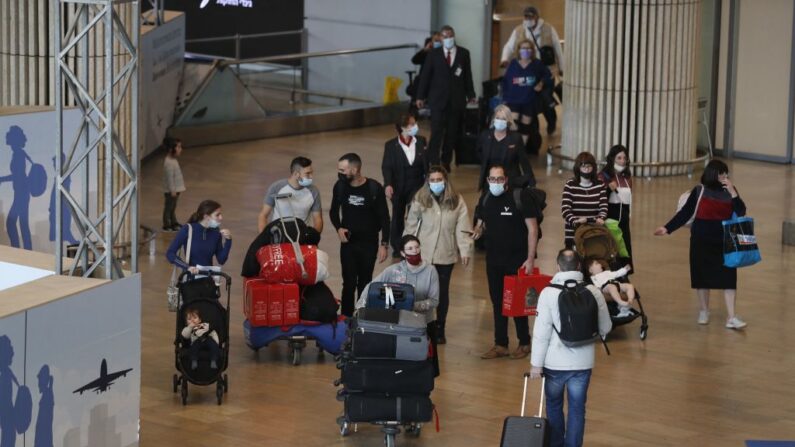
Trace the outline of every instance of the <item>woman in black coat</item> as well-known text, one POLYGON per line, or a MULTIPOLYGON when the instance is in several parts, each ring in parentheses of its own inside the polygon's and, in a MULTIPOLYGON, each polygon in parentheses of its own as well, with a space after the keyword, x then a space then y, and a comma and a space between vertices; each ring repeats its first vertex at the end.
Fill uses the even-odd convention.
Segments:
POLYGON ((536 181, 525 150, 525 145, 520 134, 513 129, 514 125, 510 108, 505 105, 496 106, 490 129, 483 131, 479 137, 476 149, 481 162, 478 190, 483 191, 488 172, 491 167, 497 165, 503 166, 511 187, 518 188, 535 185, 536 181))
POLYGON ((414 115, 408 114, 401 117, 395 125, 397 136, 385 143, 382 165, 382 171, 386 197, 392 202, 392 217, 390 231, 390 242, 393 249, 393 257, 400 257, 400 240, 403 234, 407 204, 410 204, 415 192, 424 185, 428 166, 427 144, 425 138, 417 135, 419 129, 414 115))

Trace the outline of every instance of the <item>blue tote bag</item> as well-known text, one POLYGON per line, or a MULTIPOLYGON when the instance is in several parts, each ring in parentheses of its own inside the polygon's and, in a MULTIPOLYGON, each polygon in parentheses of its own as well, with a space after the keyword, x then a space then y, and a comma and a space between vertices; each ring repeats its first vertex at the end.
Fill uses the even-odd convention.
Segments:
POLYGON ((732 268, 744 267, 752 265, 761 261, 761 257, 754 232, 754 223, 753 218, 747 217, 738 217, 734 212, 731 218, 722 222, 723 230, 724 262, 724 266, 732 268))

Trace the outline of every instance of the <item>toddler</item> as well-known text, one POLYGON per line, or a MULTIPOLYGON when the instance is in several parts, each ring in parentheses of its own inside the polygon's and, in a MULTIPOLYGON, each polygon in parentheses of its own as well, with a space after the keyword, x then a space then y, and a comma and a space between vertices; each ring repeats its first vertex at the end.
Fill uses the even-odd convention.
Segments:
POLYGON ((220 343, 219 338, 215 330, 209 330, 209 323, 202 321, 199 311, 195 308, 190 307, 185 312, 186 326, 181 332, 182 337, 191 341, 189 349, 191 362, 191 369, 195 370, 198 365, 198 354, 202 347, 206 348, 210 353, 210 368, 214 369, 218 368, 217 362, 219 357, 220 351, 219 345, 220 343))
POLYGON ((625 277, 632 269, 630 264, 616 271, 610 271, 606 261, 599 259, 592 259, 587 263, 590 276, 593 285, 602 290, 606 298, 609 297, 618 304, 619 310, 618 317, 625 317, 631 315, 631 306, 635 299, 635 293, 634 286, 629 283, 622 283, 615 280, 618 278, 625 277), (623 292, 626 296, 626 301, 622 296, 623 292))

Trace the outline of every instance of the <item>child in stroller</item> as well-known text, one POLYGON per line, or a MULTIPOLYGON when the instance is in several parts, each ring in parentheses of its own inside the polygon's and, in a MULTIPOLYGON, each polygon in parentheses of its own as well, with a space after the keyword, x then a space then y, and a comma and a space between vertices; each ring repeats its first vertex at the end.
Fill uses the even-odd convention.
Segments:
POLYGON ((185 311, 186 325, 181 334, 183 338, 190 341, 189 351, 192 370, 196 370, 198 366, 199 351, 203 348, 209 351, 210 359, 210 369, 218 369, 217 362, 219 358, 220 348, 220 341, 218 335, 215 330, 210 330, 209 323, 203 322, 199 311, 196 307, 190 306, 185 311))
POLYGON ((631 307, 635 300, 635 290, 633 285, 628 282, 620 282, 616 279, 624 277, 631 271, 631 264, 614 271, 611 271, 608 264, 604 259, 591 258, 586 260, 586 264, 590 277, 592 283, 603 292, 617 304, 619 309, 618 318, 630 316, 632 312, 631 307), (622 298, 622 293, 626 295, 626 299, 622 298))

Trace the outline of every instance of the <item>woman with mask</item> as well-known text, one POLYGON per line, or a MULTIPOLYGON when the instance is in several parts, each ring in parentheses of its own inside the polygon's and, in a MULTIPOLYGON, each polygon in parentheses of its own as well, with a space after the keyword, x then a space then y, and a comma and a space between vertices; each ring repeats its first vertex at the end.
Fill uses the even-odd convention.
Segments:
POLYGON ((406 209, 416 191, 423 186, 428 168, 428 158, 425 138, 417 135, 419 130, 415 116, 411 114, 402 115, 395 125, 397 136, 385 143, 382 165, 383 182, 386 198, 392 202, 392 216, 390 228, 390 243, 393 249, 393 257, 398 258, 400 249, 400 239, 403 233, 406 209))
POLYGON ((516 56, 510 63, 502 79, 502 89, 503 101, 509 106, 515 120, 519 122, 518 128, 528 152, 532 154, 538 154, 541 143, 538 120, 536 116, 540 111, 538 106, 543 89, 552 83, 551 73, 547 67, 537 58, 535 46, 531 41, 524 39, 518 45, 518 50, 516 56))
MULTIPOLYGON (((436 347, 436 334, 435 311, 439 303, 439 277, 435 268, 424 260, 421 252, 419 239, 411 234, 402 237, 399 244, 400 254, 403 260, 388 267, 373 279, 373 282, 388 282, 410 284, 414 289, 414 312, 424 314, 426 319, 428 335, 433 348, 434 355, 433 360, 437 377, 439 373, 438 357, 436 347)), ((357 309, 365 307, 367 302, 367 297, 370 284, 363 291, 359 300, 356 305, 357 309)))
POLYGON ((586 223, 604 225, 608 210, 607 190, 605 186, 598 178, 596 172, 596 160, 590 152, 581 152, 576 158, 574 164, 574 177, 566 182, 563 189, 561 209, 564 222, 565 238, 564 236, 565 247, 569 249, 573 248, 574 242, 574 234, 576 226, 586 223))
POLYGON ((220 203, 211 200, 203 200, 191 216, 187 224, 182 226, 167 250, 166 256, 169 262, 194 274, 198 273, 197 265, 204 266, 213 266, 213 256, 220 266, 227 261, 232 245, 232 238, 229 230, 219 228, 223 219, 220 203), (187 251, 189 234, 193 235, 190 241, 190 252, 185 255, 188 261, 183 260, 177 253, 183 246, 187 251))
POLYGON ((498 165, 504 167, 511 187, 520 188, 527 186, 534 186, 536 182, 520 135, 514 131, 515 126, 510 108, 505 105, 496 106, 490 128, 482 132, 479 138, 476 149, 481 162, 478 190, 482 191, 487 188, 486 179, 490 167, 498 165))
POLYGON ((632 176, 628 151, 623 145, 615 145, 610 150, 606 158, 606 163, 598 178, 608 187, 608 218, 618 221, 629 257, 621 260, 622 265, 632 264, 632 253, 630 227, 630 222, 632 195, 632 176))
POLYGON ((439 277, 439 302, 436 321, 436 340, 438 344, 446 344, 445 326, 449 303, 449 287, 453 269, 460 256, 463 266, 468 265, 472 252, 472 229, 467 206, 462 196, 456 192, 448 177, 448 173, 440 166, 431 166, 428 175, 428 181, 416 194, 409 210, 404 235, 415 235, 426 249, 422 253, 423 260, 435 267, 439 277))

